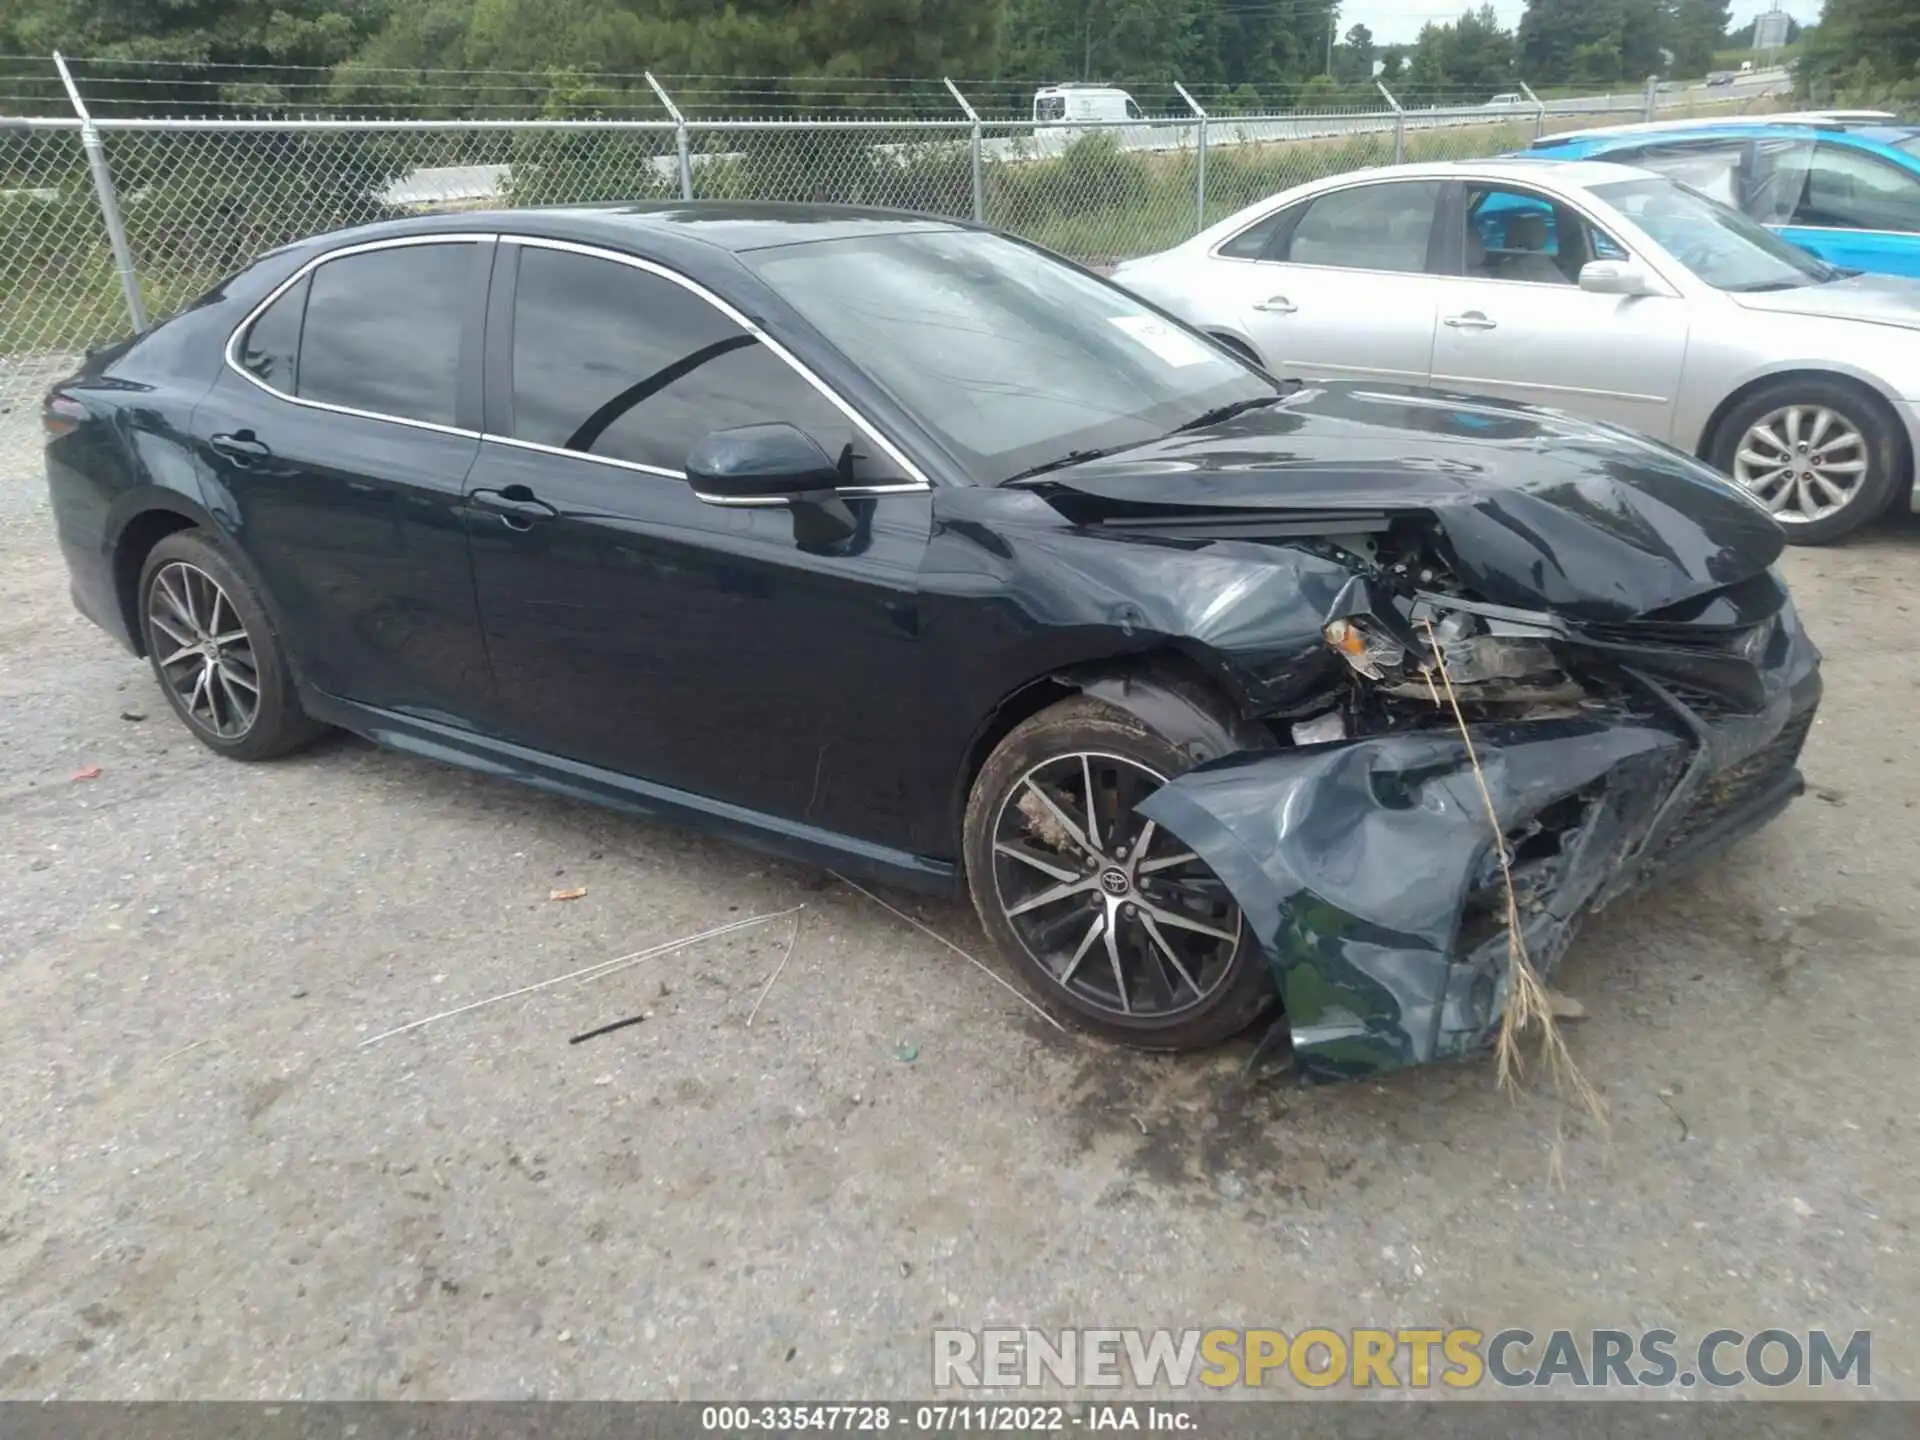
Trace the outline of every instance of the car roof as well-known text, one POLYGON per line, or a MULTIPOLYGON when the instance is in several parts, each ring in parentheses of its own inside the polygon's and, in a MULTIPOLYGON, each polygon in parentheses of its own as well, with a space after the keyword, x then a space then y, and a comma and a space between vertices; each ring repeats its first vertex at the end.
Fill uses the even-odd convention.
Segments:
POLYGON ((1728 116, 1719 118, 1657 121, 1588 128, 1542 137, 1531 142, 1531 150, 1545 151, 1564 146, 1587 146, 1671 135, 1698 136, 1802 135, 1814 132, 1831 137, 1863 134, 1877 122, 1896 119, 1889 112, 1859 111, 1824 111, 1749 117, 1728 116))
MULTIPOLYGON (((1737 125, 1722 122, 1685 129, 1579 136, 1567 148, 1573 156, 1605 155, 1621 148, 1665 141, 1813 140, 1879 156, 1910 168, 1920 165, 1920 158, 1900 145, 1915 133, 1914 127, 1800 124, 1737 125)), ((1538 142, 1528 153, 1550 158, 1556 151, 1551 145, 1538 142)))
POLYGON ((1380 179, 1453 179, 1465 176, 1510 180, 1520 183, 1541 183, 1549 175, 1557 185, 1585 188, 1612 182, 1646 178, 1647 172, 1637 167, 1601 160, 1525 154, 1453 161, 1415 162, 1347 172, 1313 183, 1311 189, 1334 188, 1345 182, 1380 179))
POLYGON ((458 212, 388 220, 316 238, 312 243, 362 242, 451 231, 510 232, 620 249, 641 248, 663 252, 690 247, 736 253, 792 244, 893 233, 969 229, 973 227, 935 215, 868 207, 799 203, 672 200, 458 212))

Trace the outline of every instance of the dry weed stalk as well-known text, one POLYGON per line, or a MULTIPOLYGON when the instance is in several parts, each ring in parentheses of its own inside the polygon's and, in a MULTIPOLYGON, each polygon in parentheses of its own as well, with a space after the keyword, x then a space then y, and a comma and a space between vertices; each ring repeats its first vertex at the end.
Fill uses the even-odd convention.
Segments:
MULTIPOLYGON (((1549 993, 1527 953, 1509 850, 1486 777, 1452 682, 1445 655, 1430 620, 1423 620, 1438 675, 1469 761, 1492 831, 1505 889, 1508 948, 1508 992, 1496 1048, 1499 1085, 1512 1091, 1524 1067, 1519 1038, 1529 1025, 1540 1026, 1542 1055, 1557 1089, 1570 1092, 1603 1127, 1607 1121, 1604 1102, 1574 1062, 1557 1022, 1549 993)), ((1442 702, 1430 670, 1424 674, 1436 707, 1442 702)))

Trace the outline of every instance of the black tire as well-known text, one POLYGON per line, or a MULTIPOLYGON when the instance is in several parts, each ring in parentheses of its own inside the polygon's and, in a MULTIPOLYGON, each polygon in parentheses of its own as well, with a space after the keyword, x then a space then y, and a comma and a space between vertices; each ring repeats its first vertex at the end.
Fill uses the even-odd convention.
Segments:
POLYGON ((1858 434, 1860 446, 1842 452, 1846 464, 1857 456, 1867 467, 1848 499, 1834 512, 1806 520, 1790 496, 1787 507, 1776 513, 1790 545, 1829 544, 1890 511, 1912 485, 1911 457, 1897 421, 1879 399, 1848 381, 1818 376, 1785 377, 1759 387, 1725 415, 1716 430, 1708 457, 1717 469, 1735 477, 1743 442, 1755 425, 1770 415, 1792 408, 1831 412, 1858 434))
POLYGON ((1149 832, 1144 852, 1136 845, 1144 824, 1131 809, 1155 785, 1192 768, 1185 752, 1123 709, 1084 696, 1059 702, 1015 727, 996 748, 975 779, 965 817, 963 847, 971 896, 987 933, 1009 960, 1022 985, 1050 1013, 1067 1023, 1133 1047, 1167 1051, 1212 1047, 1245 1029, 1278 1000, 1272 974, 1256 937, 1218 880, 1202 862, 1174 863, 1185 848, 1164 831, 1149 832), (1086 776, 1077 793, 1093 791, 1103 859, 1096 861, 1069 834, 1085 834, 1085 816, 1074 809, 1074 773, 1086 776), (1055 796, 1081 828, 1072 833, 1027 786, 1029 776, 1055 796), (1026 921, 1008 914, 1071 882, 1076 893, 1025 910, 1026 921), (1120 872, 1125 889, 1105 888, 1113 871, 1120 872), (1013 859, 996 839, 1031 858, 1013 859))
POLYGON ((195 737, 215 752, 235 760, 256 761, 282 757, 311 743, 327 729, 302 711, 282 643, 255 590, 215 542, 200 530, 185 530, 167 536, 156 545, 143 564, 139 583, 138 612, 150 666, 170 706, 195 737), (210 654, 200 649, 219 636, 243 636, 218 647, 210 654), (244 698, 251 687, 256 697, 250 714, 244 698), (176 660, 184 648, 193 652, 176 660))

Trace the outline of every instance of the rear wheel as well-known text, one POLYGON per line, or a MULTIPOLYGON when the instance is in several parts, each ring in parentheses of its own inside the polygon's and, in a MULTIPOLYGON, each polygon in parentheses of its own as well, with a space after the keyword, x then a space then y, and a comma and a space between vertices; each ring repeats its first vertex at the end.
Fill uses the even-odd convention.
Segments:
POLYGON ((1782 525, 1790 544, 1821 544, 1840 538, 1887 511, 1911 481, 1908 456, 1899 429, 1881 404, 1853 385, 1819 377, 1788 377, 1761 387, 1724 417, 1711 452, 1714 463, 1751 491, 1782 525))
POLYGON ((173 710, 204 745, 231 758, 250 761, 274 758, 305 746, 325 730, 302 712, 280 642, 256 593, 231 562, 203 533, 189 530, 166 536, 148 556, 140 580, 139 615, 150 664, 173 710))
POLYGON ((971 894, 983 924, 1028 989, 1053 1015, 1127 1044, 1162 1050, 1199 1048, 1218 1043, 1248 1026, 1275 999, 1271 972, 1236 903, 1213 871, 1173 836, 1136 813, 1140 801, 1192 764, 1179 748, 1121 709, 1078 697, 1050 707, 1013 730, 984 765, 969 799, 964 842, 971 894))

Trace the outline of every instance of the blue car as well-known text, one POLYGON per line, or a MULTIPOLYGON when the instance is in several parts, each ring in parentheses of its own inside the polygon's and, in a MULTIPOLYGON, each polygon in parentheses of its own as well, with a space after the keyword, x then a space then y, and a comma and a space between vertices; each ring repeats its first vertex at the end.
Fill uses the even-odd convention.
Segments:
POLYGON ((1524 153, 1542 158, 1599 159, 1642 167, 1668 176, 1739 209, 1832 264, 1849 269, 1920 277, 1920 125, 1823 121, 1665 123, 1544 137, 1524 153))

